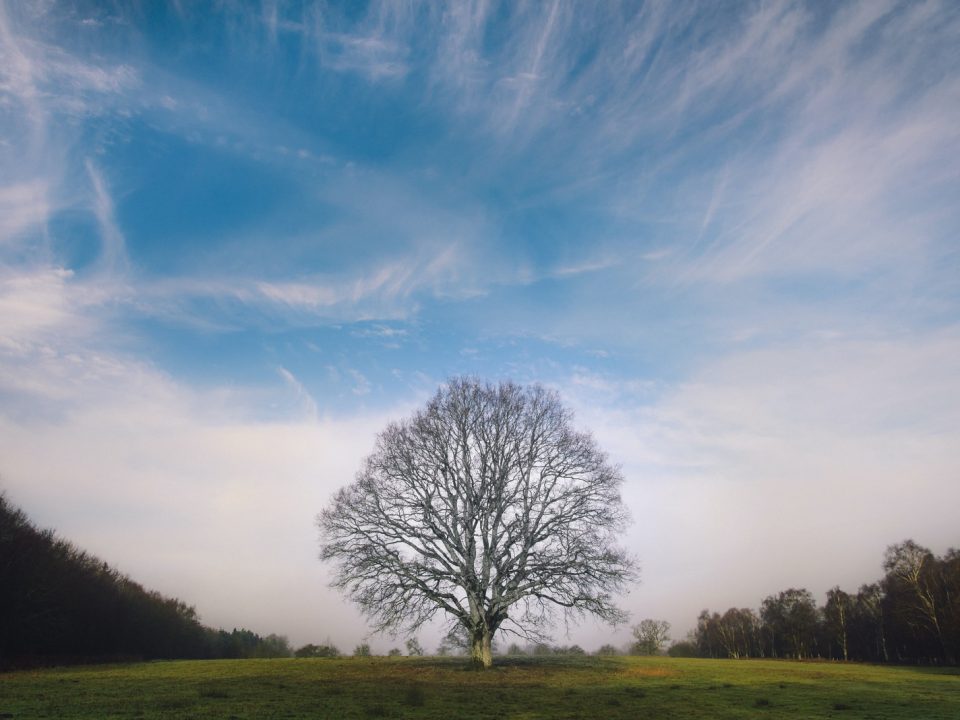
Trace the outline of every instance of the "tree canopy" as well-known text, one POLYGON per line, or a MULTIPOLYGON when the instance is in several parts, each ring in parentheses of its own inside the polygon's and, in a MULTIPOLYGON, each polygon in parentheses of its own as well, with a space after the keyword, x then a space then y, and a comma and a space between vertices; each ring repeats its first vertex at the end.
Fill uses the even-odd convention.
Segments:
POLYGON ((468 635, 474 662, 490 666, 492 637, 500 629, 530 638, 541 638, 546 627, 560 615, 568 622, 589 614, 616 624, 626 618, 613 599, 636 576, 635 562, 617 542, 629 519, 619 492, 623 477, 588 433, 573 429, 571 412, 561 404, 558 394, 539 385, 491 384, 460 377, 444 384, 426 406, 408 419, 391 424, 378 436, 375 447, 352 484, 341 489, 318 517, 323 559, 335 563, 335 584, 363 609, 377 630, 412 631, 441 613, 468 635))

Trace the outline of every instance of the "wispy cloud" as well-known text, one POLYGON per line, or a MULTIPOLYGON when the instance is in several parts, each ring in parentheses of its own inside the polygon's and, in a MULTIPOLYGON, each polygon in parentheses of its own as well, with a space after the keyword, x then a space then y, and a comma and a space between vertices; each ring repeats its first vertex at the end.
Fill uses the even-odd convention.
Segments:
POLYGON ((109 274, 124 273, 128 267, 125 240, 116 220, 113 200, 100 172, 91 160, 87 158, 85 165, 94 193, 93 211, 99 224, 102 244, 100 259, 102 270, 109 274))
POLYGON ((370 268, 364 268, 354 279, 317 277, 283 282, 257 281, 254 286, 255 294, 241 292, 244 299, 253 302, 265 301, 277 308, 285 308, 317 317, 348 318, 355 320, 399 318, 407 317, 424 295, 453 294, 461 290, 450 281, 461 270, 455 247, 450 247, 435 257, 411 258, 370 268))
POLYGON ((69 301, 63 288, 73 273, 62 269, 47 270, 43 269, 32 273, 7 271, 0 276, 0 340, 7 350, 18 349, 49 331, 59 332, 77 309, 69 301))
POLYGON ((405 60, 405 48, 397 43, 374 36, 361 36, 337 33, 324 33, 316 39, 321 48, 320 55, 323 67, 343 72, 358 72, 373 80, 388 78, 402 78, 409 70, 405 60))
MULTIPOLYGON (((124 264, 123 238, 117 227, 109 191, 101 173, 91 159, 86 161, 86 172, 72 166, 73 153, 85 137, 84 123, 123 111, 125 94, 139 86, 138 74, 130 65, 81 57, 25 31, 32 26, 28 20, 43 21, 54 8, 24 6, 13 11, 6 5, 0 7, 0 136, 0 245, 7 244, 8 258, 15 263, 27 259, 27 272, 33 274, 44 264, 47 277, 55 277, 63 263, 56 251, 60 239, 50 232, 50 222, 64 211, 90 210, 102 228, 103 261, 115 270, 124 264), (78 177, 85 176, 89 183, 86 187, 78 177), (87 202, 92 188, 94 198, 87 202)), ((96 152, 101 149, 95 145, 82 152, 96 152)))
POLYGON ((1 6, 0 11, 0 69, 0 94, 5 104, 16 101, 25 107, 25 115, 34 127, 42 126, 44 115, 38 97, 39 93, 36 83, 39 72, 35 65, 12 30, 6 11, 6 6, 1 6))
POLYGON ((546 14, 541 27, 530 49, 530 56, 525 67, 512 76, 501 78, 499 84, 516 92, 512 107, 504 120, 508 129, 512 129, 516 124, 521 113, 526 111, 534 92, 535 85, 543 79, 545 59, 557 21, 560 5, 559 0, 554 0, 546 14))
POLYGON ((54 45, 17 35, 5 7, 0 10, 0 97, 22 104, 30 121, 42 128, 50 113, 60 113, 75 117, 104 112, 109 97, 123 92, 139 83, 138 75, 132 67, 126 64, 110 65, 93 64, 54 45))
MULTIPOLYGON (((356 74, 373 83, 401 79, 410 71, 408 39, 415 26, 412 16, 413 6, 398 3, 374 2, 369 5, 364 17, 348 23, 334 7, 316 5, 288 11, 275 2, 263 4, 261 21, 270 44, 275 45, 280 35, 292 35, 300 40, 301 47, 307 50, 322 71, 356 74)), ((245 41, 255 43, 257 34, 255 29, 251 38, 249 34, 244 37, 245 41)), ((245 13, 236 21, 243 25, 245 13)))
POLYGON ((449 26, 435 70, 435 81, 448 90, 450 107, 508 130, 507 146, 527 145, 529 153, 549 156, 553 192, 587 196, 613 185, 609 208, 628 222, 651 221, 672 231, 687 273, 694 266, 697 282, 791 272, 850 271, 896 266, 895 249, 903 236, 930 237, 930 221, 950 211, 946 200, 956 189, 956 172, 943 149, 956 147, 957 92, 947 57, 958 35, 957 18, 941 3, 909 4, 859 3, 833 8, 802 4, 755 6, 721 17, 707 6, 648 3, 634 11, 609 6, 585 17, 558 3, 507 13, 514 44, 484 46, 483 30, 492 15, 486 4, 463 4, 444 17, 449 26), (908 211, 917 195, 941 199, 937 207, 908 211))
POLYGON ((316 421, 319 417, 318 407, 316 401, 307 389, 290 371, 282 367, 278 367, 278 373, 285 382, 295 393, 302 404, 306 419, 316 421))
POLYGON ((49 195, 49 190, 46 182, 38 179, 29 182, 15 183, 0 188, 0 244, 12 242, 29 230, 44 225, 52 210, 49 195))
POLYGON ((370 393, 371 389, 370 381, 357 369, 352 368, 347 371, 354 382, 352 390, 353 394, 360 396, 367 395, 370 393))
POLYGON ((915 202, 920 195, 930 200, 946 197, 960 180, 957 170, 944 164, 944 151, 957 150, 960 134, 948 118, 960 110, 956 82, 945 78, 926 87, 916 87, 913 80, 929 62, 924 52, 893 42, 903 23, 929 39, 929 53, 959 31, 955 18, 944 25, 930 17, 928 8, 913 5, 895 19, 888 18, 890 8, 877 3, 850 9, 829 33, 797 49, 816 59, 811 67, 793 61, 774 95, 790 101, 795 110, 783 126, 788 132, 768 158, 747 156, 724 168, 725 186, 736 185, 738 193, 726 192, 722 209, 712 199, 708 215, 721 226, 711 236, 713 244, 698 279, 731 280, 751 274, 818 271, 860 273, 880 267, 903 267, 903 252, 922 259, 929 249, 914 245, 909 251, 905 243, 939 241, 934 223, 942 221, 945 208, 915 202), (890 42, 877 42, 869 54, 856 51, 868 33, 890 36, 890 42))

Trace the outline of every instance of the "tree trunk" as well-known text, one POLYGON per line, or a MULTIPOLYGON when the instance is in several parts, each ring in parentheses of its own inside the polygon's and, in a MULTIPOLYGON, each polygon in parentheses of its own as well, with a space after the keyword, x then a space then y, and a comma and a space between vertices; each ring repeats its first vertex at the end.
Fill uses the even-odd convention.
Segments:
POLYGON ((492 634, 485 628, 479 628, 472 634, 471 660, 475 667, 486 669, 492 667, 492 634))

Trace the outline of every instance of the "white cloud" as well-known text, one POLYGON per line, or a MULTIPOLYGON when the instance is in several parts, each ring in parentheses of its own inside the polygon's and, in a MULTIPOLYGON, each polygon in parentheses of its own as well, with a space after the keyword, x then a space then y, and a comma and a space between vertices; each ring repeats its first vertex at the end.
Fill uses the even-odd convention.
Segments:
POLYGON ((24 107, 32 122, 41 126, 45 124, 49 112, 54 111, 77 117, 103 112, 105 102, 109 96, 121 94, 139 84, 139 76, 135 69, 125 64, 109 66, 92 64, 58 47, 19 35, 4 9, 0 7, 0 97, 13 98, 24 107))
POLYGON ((394 42, 375 36, 367 36, 336 33, 324 33, 318 39, 322 67, 342 72, 357 72, 367 76, 370 80, 393 79, 401 78, 408 73, 409 69, 405 61, 405 47, 394 42))
MULTIPOLYGON (((543 66, 557 22, 557 17, 560 4, 559 0, 554 0, 547 11, 530 50, 530 56, 527 60, 526 69, 500 81, 508 85, 514 90, 515 94, 513 105, 504 119, 507 129, 512 129, 521 115, 527 108, 535 91, 535 86, 542 78, 543 66)), ((520 47, 525 47, 525 43, 519 43, 520 47)))
POLYGON ((409 332, 405 329, 380 324, 376 324, 368 327, 363 327, 353 331, 354 335, 360 337, 371 337, 390 340, 395 340, 407 336, 409 332))
MULTIPOLYGON (((107 282, 88 283, 77 280, 72 271, 62 268, 46 266, 0 268, 0 344, 6 352, 15 354, 28 352, 60 342, 73 342, 79 338, 93 338, 98 332, 99 325, 95 318, 98 309, 121 293, 119 287, 107 282)), ((10 375, 6 381, 13 382, 16 376, 10 375)))
POLYGON ((38 179, 0 187, 0 244, 12 242, 30 230, 44 225, 51 211, 51 204, 48 185, 43 179, 38 179))
POLYGON ((278 367, 278 373, 281 377, 293 390, 301 402, 304 414, 306 420, 311 420, 316 421, 319 416, 318 407, 316 401, 307 389, 290 371, 282 367, 278 367))
POLYGON ((354 384, 352 391, 354 395, 362 396, 370 393, 371 388, 369 380, 358 370, 352 368, 347 370, 348 374, 353 378, 354 384))
MULTIPOLYGON (((321 70, 357 74, 372 82, 400 80, 410 71, 408 39, 415 28, 411 10, 403 4, 387 2, 375 2, 370 4, 364 17, 352 23, 345 22, 333 8, 321 6, 306 7, 298 17, 287 17, 276 3, 266 4, 263 9, 261 23, 271 46, 276 44, 280 32, 299 36, 303 44, 312 49, 321 70)), ((258 34, 255 30, 252 36, 245 35, 242 41, 256 45, 258 34)), ((243 26, 244 21, 241 13, 237 21, 243 26)))
POLYGON ((445 9, 442 22, 445 32, 439 33, 438 58, 431 70, 434 76, 434 84, 443 83, 455 88, 457 92, 473 101, 484 80, 486 62, 483 56, 482 46, 487 17, 491 9, 491 3, 486 0, 472 0, 449 5, 445 9))
POLYGON ((439 256, 421 259, 415 257, 365 268, 353 277, 321 277, 291 281, 266 282, 262 281, 254 283, 255 296, 243 291, 242 296, 248 301, 257 302, 267 301, 271 305, 321 318, 378 319, 405 318, 416 305, 417 296, 423 293, 436 294, 445 292, 448 285, 448 272, 455 273, 459 264, 455 247, 449 247, 439 256))
POLYGON ((960 131, 945 119, 960 107, 955 87, 941 87, 914 103, 905 117, 882 120, 879 110, 867 108, 864 115, 850 120, 846 128, 824 138, 799 137, 785 144, 766 167, 743 167, 736 183, 747 191, 726 201, 739 204, 736 227, 709 252, 697 279, 729 281, 758 273, 775 274, 821 271, 855 275, 880 267, 903 268, 928 256, 928 244, 941 240, 935 226, 942 221, 942 208, 909 201, 922 193, 931 197, 958 183, 960 173, 943 175, 942 153, 960 150, 960 131))
POLYGON ((94 193, 93 211, 99 224, 102 244, 101 254, 99 259, 103 271, 111 275, 124 273, 127 269, 128 264, 125 239, 116 221, 113 200, 106 184, 99 170, 91 160, 87 159, 85 164, 87 172, 93 187, 94 193))
POLYGON ((510 43, 483 43, 492 11, 486 3, 461 4, 442 14, 437 29, 442 39, 433 66, 433 96, 452 116, 467 115, 471 134, 479 126, 505 135, 485 144, 499 161, 514 153, 550 175, 550 190, 537 189, 537 200, 603 195, 613 217, 650 227, 658 246, 674 245, 672 260, 654 272, 638 268, 652 284, 669 277, 697 283, 812 273, 862 274, 879 270, 910 272, 945 243, 943 218, 958 219, 952 202, 960 181, 955 162, 960 136, 953 119, 960 111, 960 95, 948 58, 960 35, 960 20, 941 3, 862 2, 827 8, 801 4, 758 5, 721 17, 709 8, 648 3, 635 12, 604 6, 579 14, 564 4, 515 6, 496 22, 510 43))

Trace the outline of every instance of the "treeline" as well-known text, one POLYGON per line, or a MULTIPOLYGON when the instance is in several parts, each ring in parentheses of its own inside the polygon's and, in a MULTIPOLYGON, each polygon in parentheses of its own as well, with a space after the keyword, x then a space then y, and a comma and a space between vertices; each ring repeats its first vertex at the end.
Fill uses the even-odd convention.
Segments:
POLYGON ((275 635, 264 638, 247 630, 214 630, 201 625, 193 607, 145 588, 95 557, 49 531, 36 528, 22 511, 12 506, 4 495, 0 494, 0 668, 43 664, 145 659, 261 657, 292 654, 286 639, 275 635))
POLYGON ((942 558, 909 540, 888 548, 884 560, 884 577, 874 583, 863 585, 854 594, 835 587, 828 592, 824 606, 818 606, 807 589, 789 589, 764 599, 759 610, 731 608, 722 614, 702 611, 695 632, 689 640, 674 644, 670 651, 673 655, 693 654, 716 658, 819 658, 860 661, 956 665, 960 656, 960 551, 950 548, 942 558))

